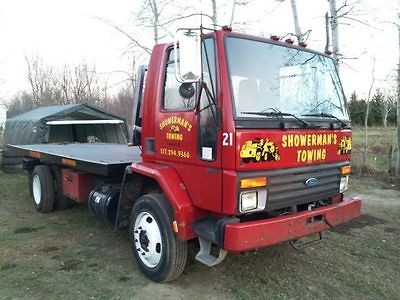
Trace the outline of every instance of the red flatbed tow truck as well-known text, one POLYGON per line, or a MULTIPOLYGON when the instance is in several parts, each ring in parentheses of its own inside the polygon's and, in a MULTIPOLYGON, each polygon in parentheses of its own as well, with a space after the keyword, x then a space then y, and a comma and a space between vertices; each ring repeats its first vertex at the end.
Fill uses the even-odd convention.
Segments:
POLYGON ((268 39, 232 32, 227 28, 206 33, 195 29, 183 29, 177 43, 155 45, 149 64, 139 68, 134 103, 134 146, 95 144, 36 145, 8 146, 25 156, 24 167, 28 172, 30 189, 36 210, 44 213, 68 207, 72 201, 86 203, 94 216, 117 227, 129 226, 129 234, 134 255, 142 272, 154 281, 163 282, 177 279, 184 269, 187 255, 187 240, 198 238, 200 246, 196 259, 209 266, 221 263, 228 252, 241 252, 274 245, 288 241, 297 248, 320 242, 323 231, 360 216, 361 199, 344 199, 343 194, 347 187, 350 172, 351 140, 351 128, 347 105, 333 60, 327 55, 273 39, 268 39), (318 239, 299 244, 298 239, 315 234, 318 239), (217 256, 211 253, 212 246, 219 249, 217 256))

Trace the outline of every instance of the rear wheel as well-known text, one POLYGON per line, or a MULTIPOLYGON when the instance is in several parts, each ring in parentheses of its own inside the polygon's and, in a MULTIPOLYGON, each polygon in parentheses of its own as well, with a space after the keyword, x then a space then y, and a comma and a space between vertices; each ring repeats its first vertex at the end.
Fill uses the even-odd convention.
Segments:
POLYGON ((1 160, 1 164, 4 165, 21 165, 22 163, 22 157, 2 157, 1 160))
POLYGON ((51 172, 48 166, 44 165, 37 165, 34 169, 32 173, 32 192, 33 200, 35 207, 39 212, 46 213, 52 211, 54 204, 54 184, 51 172))
POLYGON ((136 201, 132 209, 129 232, 134 255, 142 272, 148 277, 154 281, 159 282, 165 282, 173 280, 180 276, 184 269, 186 263, 187 253, 187 242, 179 240, 177 236, 172 230, 173 214, 172 209, 164 196, 160 194, 149 194, 141 197, 136 201))

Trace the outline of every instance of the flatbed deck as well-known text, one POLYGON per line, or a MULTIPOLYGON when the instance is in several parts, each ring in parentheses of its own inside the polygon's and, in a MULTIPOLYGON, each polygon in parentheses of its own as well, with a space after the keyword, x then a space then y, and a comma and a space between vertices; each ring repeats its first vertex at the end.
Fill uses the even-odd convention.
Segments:
POLYGON ((7 145, 12 148, 17 154, 33 158, 67 167, 71 167, 79 171, 83 171, 105 176, 122 175, 126 166, 132 163, 141 161, 141 150, 136 146, 129 146, 120 144, 98 143, 76 143, 72 144, 43 144, 21 145, 7 145))

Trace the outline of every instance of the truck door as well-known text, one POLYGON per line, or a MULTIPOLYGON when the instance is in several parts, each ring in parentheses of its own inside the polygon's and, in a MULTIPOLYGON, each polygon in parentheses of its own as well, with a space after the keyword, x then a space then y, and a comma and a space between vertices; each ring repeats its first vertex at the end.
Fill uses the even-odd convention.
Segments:
POLYGON ((171 162, 173 166, 178 172, 194 204, 199 207, 217 212, 221 211, 222 180, 221 167, 221 150, 218 141, 220 133, 218 126, 218 116, 216 106, 216 72, 214 42, 213 38, 207 38, 203 45, 203 74, 204 84, 199 83, 183 84, 176 80, 173 47, 169 51, 165 70, 164 91, 160 113, 156 118, 156 129, 158 125, 155 135, 156 155, 164 161, 171 162))

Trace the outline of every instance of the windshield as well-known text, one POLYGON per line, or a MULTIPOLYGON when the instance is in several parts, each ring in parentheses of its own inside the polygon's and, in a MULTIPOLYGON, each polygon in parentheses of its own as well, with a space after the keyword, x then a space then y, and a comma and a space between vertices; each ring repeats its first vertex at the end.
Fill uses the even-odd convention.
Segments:
POLYGON ((264 42, 236 37, 226 37, 226 50, 236 114, 237 117, 260 118, 260 115, 245 113, 249 112, 264 112, 279 111, 300 116, 308 114, 331 114, 338 118, 348 120, 348 116, 343 93, 337 73, 333 63, 332 59, 318 54, 264 42))

